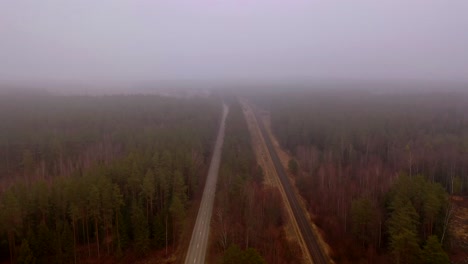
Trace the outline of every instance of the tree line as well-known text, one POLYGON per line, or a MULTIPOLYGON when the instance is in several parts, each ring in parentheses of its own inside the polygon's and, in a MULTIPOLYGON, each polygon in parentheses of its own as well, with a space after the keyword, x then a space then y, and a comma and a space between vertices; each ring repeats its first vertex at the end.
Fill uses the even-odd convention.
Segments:
POLYGON ((39 177, 44 178, 59 176, 71 175, 74 171, 90 167, 96 161, 107 163, 112 160, 123 156, 132 149, 137 148, 147 140, 153 140, 158 137, 152 133, 163 133, 165 128, 174 127, 182 130, 182 125, 188 130, 193 130, 194 137, 200 137, 206 142, 208 133, 206 130, 213 128, 213 124, 202 128, 198 118, 214 120, 212 109, 219 104, 210 99, 204 98, 182 99, 164 97, 149 95, 106 96, 98 97, 76 96, 37 96, 30 97, 26 96, 0 96, 0 118, 2 125, 0 132, 0 179, 4 182, 16 181, 19 177, 28 180, 39 177), (200 108, 200 112, 193 111, 200 108))
POLYGON ((0 195, 0 261, 8 260, 12 263, 72 263, 125 258, 127 251, 140 257, 155 249, 164 250, 166 255, 171 254, 180 241, 179 237, 185 222, 185 213, 204 179, 221 112, 221 104, 213 98, 178 99, 155 96, 110 96, 106 97, 67 97, 21 98, 1 106, 9 112, 0 111, 6 122, 6 129, 1 131, 2 177, 10 180, 3 186, 0 195))

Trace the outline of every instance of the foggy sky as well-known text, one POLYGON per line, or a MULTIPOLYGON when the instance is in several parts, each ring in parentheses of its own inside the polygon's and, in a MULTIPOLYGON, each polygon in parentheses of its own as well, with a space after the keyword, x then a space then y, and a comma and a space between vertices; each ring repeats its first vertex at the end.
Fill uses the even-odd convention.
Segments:
POLYGON ((323 79, 399 79, 468 81, 468 0, 283 0, 49 0, 2 0, 0 4, 0 81, 24 80, 95 81, 209 80, 236 79, 252 80, 323 79))

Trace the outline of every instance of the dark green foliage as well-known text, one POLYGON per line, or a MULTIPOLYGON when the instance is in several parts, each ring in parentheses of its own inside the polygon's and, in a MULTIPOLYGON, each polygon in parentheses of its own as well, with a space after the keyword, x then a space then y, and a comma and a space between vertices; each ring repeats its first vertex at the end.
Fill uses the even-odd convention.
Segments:
POLYGON ((460 195, 462 193, 464 185, 463 181, 461 177, 454 177, 452 183, 452 188, 453 194, 458 195, 460 195))
POLYGON ((146 253, 149 249, 150 244, 149 235, 149 229, 147 220, 139 204, 134 201, 132 204, 132 211, 131 220, 133 237, 135 250, 139 253, 142 254, 146 253))
POLYGON ((443 249, 437 237, 438 236, 429 236, 424 247, 423 253, 424 263, 427 264, 449 264, 450 262, 449 258, 447 254, 443 249))
POLYGON ((21 244, 18 254, 18 257, 16 263, 21 264, 35 264, 36 262, 36 260, 31 249, 30 248, 28 243, 27 240, 24 239, 21 244))
POLYGON ((181 230, 181 226, 183 225, 183 221, 185 217, 185 209, 183 204, 180 198, 179 197, 174 195, 171 201, 171 203, 169 209, 170 214, 172 219, 173 235, 173 240, 176 241, 177 237, 181 230))
POLYGON ((390 247, 396 258, 396 263, 419 263, 420 252, 418 235, 417 230, 419 223, 418 219, 419 217, 412 204, 408 201, 398 201, 398 204, 393 205, 394 209, 388 222, 388 228, 390 236, 390 247))
POLYGON ((241 263, 256 264, 264 264, 265 262, 265 261, 256 250, 252 248, 247 248, 249 249, 245 250, 243 260, 241 263))
POLYGON ((157 249, 166 247, 165 246, 165 227, 164 218, 163 220, 161 216, 157 216, 154 218, 153 231, 153 235, 152 233, 153 239, 153 243, 154 245, 157 249))
POLYGON ((373 224, 375 223, 375 209, 370 199, 366 198, 360 198, 353 201, 351 207, 352 232, 357 238, 359 240, 364 244, 369 244, 371 241, 374 228, 373 224))
POLYGON ((73 233, 70 226, 68 222, 59 221, 57 224, 55 233, 54 246, 56 263, 69 263, 73 261, 74 252, 73 237, 73 233))
POLYGON ((288 168, 289 170, 292 174, 297 176, 299 171, 299 166, 298 162, 294 159, 290 159, 288 163, 288 168))
POLYGON ((31 248, 35 254, 37 258, 41 263, 46 261, 54 252, 54 246, 52 242, 53 240, 53 235, 45 223, 41 223, 38 227, 35 228, 37 231, 33 241, 31 241, 31 248))
POLYGON ((23 221, 22 217, 21 206, 18 200, 17 196, 12 189, 8 189, 3 195, 2 199, 0 202, 0 223, 2 223, 2 232, 6 233, 8 243, 10 262, 13 262, 13 260, 15 253, 16 242, 15 241, 16 234, 20 231, 19 229, 23 221))
POLYGON ((429 246, 434 248, 433 234, 441 235, 443 227, 443 213, 448 204, 447 194, 439 184, 433 183, 426 180, 420 176, 410 177, 403 175, 398 179, 390 193, 391 195, 389 205, 390 216, 387 222, 390 244, 390 248, 395 255, 397 263, 421 263, 427 256, 427 250, 422 251, 421 248, 422 241, 426 240, 426 236, 431 240, 429 246))
POLYGON ((261 257, 255 249, 251 248, 250 248, 246 250, 245 251, 240 249, 237 245, 233 244, 228 248, 223 257, 223 264, 237 264, 241 263, 246 264, 264 264, 265 260, 261 257))
POLYGON ((234 244, 232 244, 226 251, 224 254, 223 259, 223 264, 232 264, 241 263, 241 259, 243 254, 243 252, 239 247, 238 245, 234 244))
MULTIPOLYGON (((130 214, 125 214, 119 213, 116 217, 117 220, 118 218, 118 224, 114 227, 115 231, 114 232, 119 235, 116 237, 114 242, 117 254, 119 255, 123 253, 123 249, 125 249, 129 244, 131 240, 130 239, 130 232, 131 234, 130 226, 131 228, 130 214)), ((121 211, 125 211, 127 212, 131 211, 131 208, 126 207, 121 211)))

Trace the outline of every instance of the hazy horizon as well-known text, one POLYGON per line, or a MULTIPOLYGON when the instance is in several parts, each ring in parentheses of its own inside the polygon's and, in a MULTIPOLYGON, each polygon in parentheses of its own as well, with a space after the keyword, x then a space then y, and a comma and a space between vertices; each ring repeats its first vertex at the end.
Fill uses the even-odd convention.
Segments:
POLYGON ((465 14, 468 9, 468 2, 427 0, 421 1, 386 0, 382 1, 363 0, 350 2, 338 1, 221 1, 203 0, 192 2, 178 0, 168 1, 127 0, 115 1, 107 0, 98 2, 89 0, 72 1, 46 0, 42 1, 20 0, 0 3, 0 84, 73 83, 91 85, 123 85, 150 84, 160 82, 208 82, 217 83, 238 81, 266 83, 285 82, 316 82, 326 80, 435 82, 468 83, 468 18, 465 14))

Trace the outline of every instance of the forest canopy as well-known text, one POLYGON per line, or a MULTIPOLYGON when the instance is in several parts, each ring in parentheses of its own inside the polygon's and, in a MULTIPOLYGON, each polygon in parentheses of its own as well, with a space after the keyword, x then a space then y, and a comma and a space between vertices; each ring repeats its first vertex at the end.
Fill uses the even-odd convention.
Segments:
MULTIPOLYGON (((300 167, 300 172, 296 177, 296 184, 318 225, 324 229, 328 241, 335 249, 334 258, 341 263, 353 262, 365 259, 371 262, 377 262, 387 254, 394 254, 399 263, 417 263, 424 260, 424 253, 431 248, 448 248, 447 219, 450 214, 447 194, 468 194, 468 95, 460 93, 419 93, 415 92, 377 93, 358 91, 313 91, 291 92, 277 91, 254 96, 257 103, 266 110, 263 114, 271 120, 271 128, 282 146, 294 155, 300 167), (412 247, 418 251, 412 255, 405 251, 412 247), (404 230, 400 230, 403 222, 408 224, 404 230)), ((296 170, 293 159, 289 169, 296 170)))
POLYGON ((169 249, 179 243, 179 237, 185 222, 185 214, 190 202, 203 184, 217 127, 219 122, 221 105, 215 98, 198 98, 182 99, 154 96, 135 96, 72 97, 48 96, 30 98, 26 97, 0 97, 0 118, 2 122, 0 133, 0 179, 2 183, 0 193, 0 261, 9 259, 16 262, 57 263, 67 263, 81 261, 92 258, 120 258, 128 249, 139 255, 144 255, 151 249, 169 249))

